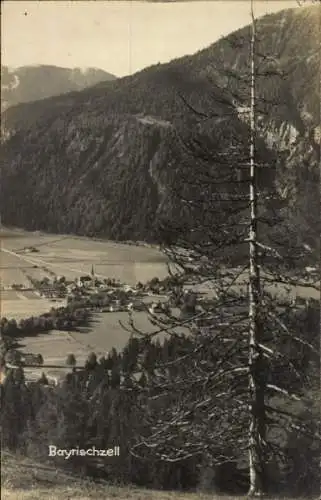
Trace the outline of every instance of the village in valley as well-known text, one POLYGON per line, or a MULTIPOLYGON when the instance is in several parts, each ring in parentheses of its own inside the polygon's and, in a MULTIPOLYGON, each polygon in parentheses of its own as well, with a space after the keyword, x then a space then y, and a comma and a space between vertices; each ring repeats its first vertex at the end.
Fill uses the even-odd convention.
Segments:
POLYGON ((66 366, 66 359, 71 353, 66 350, 75 345, 77 355, 77 370, 84 364, 86 356, 90 356, 94 352, 103 352, 105 357, 113 349, 122 349, 131 335, 119 323, 128 323, 133 317, 144 326, 145 330, 150 331, 154 315, 179 318, 202 310, 202 304, 206 299, 206 294, 194 292, 174 275, 169 274, 162 279, 155 277, 143 283, 139 281, 135 284, 126 284, 115 278, 107 278, 96 272, 95 263, 84 267, 84 272, 77 276, 56 274, 48 261, 37 260, 39 251, 37 246, 28 246, 6 255, 4 248, 2 254, 4 264, 6 258, 16 260, 21 257, 19 270, 22 282, 12 282, 13 275, 1 285, 3 297, 15 295, 17 304, 34 304, 34 310, 40 313, 28 316, 27 312, 17 317, 5 311, 1 319, 2 347, 1 378, 5 379, 8 370, 24 368, 27 383, 40 379, 54 384, 68 373, 71 366, 66 366), (92 334, 94 339, 98 338, 98 344, 89 346, 81 332, 87 337, 92 334), (74 340, 76 334, 78 334, 77 342, 70 344, 70 339, 74 340), (47 311, 41 312, 43 304, 47 304, 47 311), (28 254, 34 254, 33 259, 29 261, 28 254), (12 339, 10 347, 8 343, 8 338, 12 339), (109 347, 105 350, 98 345, 109 347), (98 318, 100 325, 95 326, 98 318))

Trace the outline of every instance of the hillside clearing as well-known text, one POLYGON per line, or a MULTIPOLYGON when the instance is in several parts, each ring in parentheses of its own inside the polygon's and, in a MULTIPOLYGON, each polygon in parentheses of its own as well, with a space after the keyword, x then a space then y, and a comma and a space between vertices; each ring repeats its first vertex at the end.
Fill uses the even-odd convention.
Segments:
MULTIPOLYGON (((103 482, 97 483, 70 475, 46 465, 41 465, 28 458, 3 452, 1 459, 1 500, 8 500, 87 500, 91 499, 100 500, 240 500, 247 497, 233 496, 221 496, 214 493, 183 493, 141 489, 134 486, 117 486, 103 482)), ((271 497, 270 500, 281 500, 281 497, 271 497)))
MULTIPOLYGON (((160 491, 140 489, 133 486, 130 487, 126 486, 121 487, 106 483, 96 483, 70 475, 52 468, 48 465, 41 465, 30 459, 22 456, 17 456, 4 452, 1 458, 1 484, 2 488, 1 495, 1 500, 58 500, 62 499, 67 500, 84 500, 88 499, 107 500, 115 499, 124 500, 178 500, 182 499, 191 500, 216 500, 211 496, 206 494, 194 493, 164 492, 160 491)), ((229 497, 223 497, 227 500, 229 497)))

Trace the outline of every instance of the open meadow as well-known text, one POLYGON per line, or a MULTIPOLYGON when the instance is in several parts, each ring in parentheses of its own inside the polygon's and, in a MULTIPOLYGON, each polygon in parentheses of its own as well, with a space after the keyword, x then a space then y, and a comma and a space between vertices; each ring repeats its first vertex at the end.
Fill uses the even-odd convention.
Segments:
MULTIPOLYGON (((46 365, 64 365, 67 357, 69 353, 73 353, 76 358, 78 366, 83 366, 88 356, 88 352, 95 352, 98 357, 105 356, 114 346, 119 352, 123 349, 127 343, 130 334, 121 326, 120 321, 126 326, 128 319, 128 312, 118 312, 114 313, 99 313, 94 315, 91 324, 89 328, 81 328, 77 331, 70 332, 53 330, 49 333, 45 333, 32 337, 26 337, 18 341, 21 352, 41 354, 44 360, 46 365)), ((155 327, 151 324, 146 313, 142 312, 137 312, 133 314, 135 325, 144 332, 148 333, 154 331, 155 327)), ((46 374, 51 377, 58 379, 62 378, 69 369, 66 365, 66 370, 58 369, 46 369, 46 374)), ((24 368, 29 380, 38 378, 41 369, 29 367, 30 368, 24 368)))
POLYGON ((64 275, 68 278, 73 278, 90 273, 93 264, 95 268, 95 274, 99 277, 114 278, 129 284, 134 284, 138 281, 146 281, 155 276, 164 277, 167 273, 166 262, 165 258, 158 250, 151 247, 97 240, 83 237, 51 235, 46 235, 36 232, 31 233, 14 231, 6 231, 1 234, 1 269, 9 268, 3 279, 12 280, 10 273, 14 268, 29 269, 36 265, 45 272, 49 270, 57 275, 64 275), (36 252, 23 252, 27 248, 35 248, 36 252), (8 251, 13 253, 4 256, 8 251), (18 265, 18 260, 23 261, 18 265))
MULTIPOLYGON (((63 499, 78 500, 202 500, 244 500, 249 497, 216 494, 212 492, 198 492, 158 491, 153 489, 146 489, 131 485, 122 486, 104 481, 95 482, 69 474, 64 470, 57 469, 49 460, 45 463, 26 457, 13 454, 6 451, 1 455, 1 483, 2 487, 1 500, 59 500, 63 499)), ((280 496, 267 496, 265 500, 286 500, 280 496)))

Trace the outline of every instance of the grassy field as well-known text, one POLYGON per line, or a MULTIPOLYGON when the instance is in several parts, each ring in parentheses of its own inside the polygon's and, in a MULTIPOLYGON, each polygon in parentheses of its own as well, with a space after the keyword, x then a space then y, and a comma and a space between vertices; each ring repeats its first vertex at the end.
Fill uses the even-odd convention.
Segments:
POLYGON ((46 465, 41 465, 27 458, 20 456, 16 456, 6 453, 2 453, 1 460, 1 500, 8 500, 83 500, 87 499, 108 500, 116 499, 123 500, 179 500, 183 499, 190 500, 214 500, 209 495, 195 494, 183 494, 140 489, 133 487, 121 487, 106 483, 94 483, 87 480, 82 480, 46 465))
MULTIPOLYGON (((76 358, 78 367, 84 365, 89 352, 94 351, 98 357, 105 355, 114 347, 119 351, 126 345, 130 334, 120 326, 119 321, 120 319, 125 325, 129 317, 126 312, 118 313, 103 313, 95 315, 90 329, 85 329, 75 332, 55 331, 38 335, 34 337, 25 337, 19 341, 19 348, 22 352, 35 353, 41 353, 46 364, 51 365, 64 365, 68 354, 73 353, 76 358)), ((135 313, 135 322, 139 328, 146 332, 152 332, 154 327, 150 323, 145 313, 135 313)), ((46 370, 46 374, 59 378, 64 376, 64 370, 46 370)), ((40 369, 29 369, 25 369, 28 379, 33 378, 32 374, 39 376, 42 370, 40 369)))
MULTIPOLYGON (((64 365, 68 354, 73 353, 76 358, 78 366, 83 366, 88 356, 88 352, 95 352, 98 357, 105 356, 114 346, 119 352, 123 349, 127 343, 130 333, 121 326, 120 322, 128 326, 128 312, 118 312, 116 313, 99 313, 94 315, 92 323, 89 328, 81 329, 78 331, 68 332, 55 330, 48 333, 40 334, 34 337, 25 337, 19 341, 19 348, 22 352, 33 353, 40 353, 43 357, 45 364, 52 365, 58 364, 64 365)), ((142 312, 134 312, 133 316, 136 328, 140 329, 143 333, 150 333, 155 331, 156 327, 150 323, 149 319, 146 313, 142 312)), ((58 379, 62 378, 68 370, 66 366, 66 371, 59 369, 46 369, 47 374, 58 379)), ((38 378, 42 370, 33 368, 25 368, 28 379, 38 378)), ((161 340, 165 334, 159 334, 158 336, 161 340)), ((183 328, 177 328, 177 332, 182 332, 183 328)))
MULTIPOLYGON (((75 477, 58 470, 47 464, 40 464, 28 458, 2 452, 1 457, 1 500, 98 500, 241 500, 247 497, 233 496, 221 496, 214 493, 204 493, 200 492, 190 493, 168 492, 144 489, 131 486, 118 486, 104 482, 96 483, 75 477)), ((264 497, 268 500, 281 500, 281 497, 264 497)))
MULTIPOLYGON (((6 232, 4 237, 0 234, 2 248, 19 254, 25 265, 29 260, 29 265, 34 263, 42 267, 46 267, 58 275, 64 275, 69 278, 74 278, 85 273, 90 273, 92 265, 94 265, 96 275, 108 278, 115 278, 132 285, 138 281, 146 281, 155 276, 164 277, 167 273, 164 256, 154 248, 124 244, 106 241, 100 241, 83 237, 48 235, 21 232, 19 237, 17 232, 6 232), (23 247, 34 247, 39 251, 36 253, 22 254, 23 247)), ((13 267, 17 267, 17 261, 13 261, 13 267)), ((9 258, 2 256, 5 262, 9 258)), ((13 257, 14 260, 20 257, 13 257)))

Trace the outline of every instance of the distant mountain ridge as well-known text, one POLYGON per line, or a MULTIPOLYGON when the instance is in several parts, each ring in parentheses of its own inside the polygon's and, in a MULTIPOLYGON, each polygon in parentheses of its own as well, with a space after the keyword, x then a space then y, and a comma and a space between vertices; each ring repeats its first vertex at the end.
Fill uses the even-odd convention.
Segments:
POLYGON ((102 81, 109 81, 115 79, 115 76, 102 70, 94 68, 80 69, 82 68, 65 68, 49 65, 36 65, 32 66, 24 66, 17 68, 11 68, 7 66, 1 66, 1 109, 2 111, 16 104, 38 100, 58 95, 92 86, 102 81))
MULTIPOLYGON (((3 194, 0 205, 4 223, 35 229, 103 236, 114 239, 135 239, 153 241, 156 227, 164 214, 170 218, 180 218, 183 209, 173 200, 172 187, 184 181, 181 175, 183 163, 197 177, 194 158, 187 158, 178 141, 179 136, 198 134, 211 141, 214 148, 225 149, 236 138, 247 147, 248 127, 243 112, 249 104, 249 27, 234 33, 192 56, 186 56, 166 64, 158 64, 133 75, 77 92, 9 108, 3 117, 4 137, 1 172, 3 194)), ((320 6, 299 9, 291 9, 263 17, 258 22, 258 52, 263 55, 260 61, 262 77, 258 79, 257 94, 262 104, 259 115, 259 133, 265 158, 278 152, 279 162, 275 182, 280 193, 297 218, 293 224, 301 226, 307 238, 312 226, 319 235, 315 224, 320 204, 318 163, 320 152, 319 73, 320 6)))

